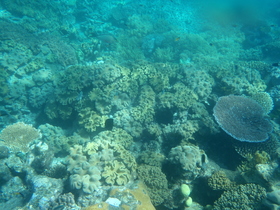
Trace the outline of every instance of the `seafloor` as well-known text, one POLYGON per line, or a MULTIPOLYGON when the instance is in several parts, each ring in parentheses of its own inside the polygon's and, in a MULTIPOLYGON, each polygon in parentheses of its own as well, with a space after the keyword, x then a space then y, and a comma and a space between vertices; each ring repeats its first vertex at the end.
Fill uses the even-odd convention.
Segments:
POLYGON ((280 126, 280 2, 273 0, 262 1, 242 0, 137 0, 0 0, 0 210, 95 210, 99 209, 120 210, 182 210, 259 210, 280 209, 280 151, 279 144, 280 126))

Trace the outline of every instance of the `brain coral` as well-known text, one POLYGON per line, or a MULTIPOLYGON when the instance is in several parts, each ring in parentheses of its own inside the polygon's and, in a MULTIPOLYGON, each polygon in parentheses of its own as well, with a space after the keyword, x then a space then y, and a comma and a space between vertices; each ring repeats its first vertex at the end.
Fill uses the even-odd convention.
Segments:
POLYGON ((241 141, 252 142, 260 142, 264 141, 268 139, 268 133, 272 131, 272 125, 268 120, 264 118, 264 112, 262 106, 255 101, 251 99, 241 96, 230 95, 228 96, 220 97, 217 102, 214 108, 214 116, 216 120, 223 130, 234 138, 241 141))
POLYGON ((16 148, 23 152, 27 152, 28 150, 29 143, 34 140, 37 139, 41 138, 41 132, 30 125, 29 125, 22 122, 19 122, 8 126, 4 129, 2 131, 0 135, 0 138, 5 141, 4 142, 5 145, 11 147, 16 148))
POLYGON ((242 209, 246 210, 255 209, 260 205, 262 200, 266 197, 266 190, 262 187, 258 185, 254 184, 246 184, 244 185, 240 185, 230 190, 224 192, 221 196, 214 204, 214 209, 217 210, 225 210, 223 209, 232 210, 242 209))

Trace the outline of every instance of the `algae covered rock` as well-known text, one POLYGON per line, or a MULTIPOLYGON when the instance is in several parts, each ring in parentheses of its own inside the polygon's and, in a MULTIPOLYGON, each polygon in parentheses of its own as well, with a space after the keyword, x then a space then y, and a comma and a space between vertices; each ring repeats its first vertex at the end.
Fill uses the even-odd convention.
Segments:
POLYGON ((196 146, 190 146, 184 145, 186 146, 179 146, 172 148, 168 156, 169 161, 173 164, 177 165, 179 167, 179 171, 180 175, 181 176, 185 179, 191 181, 204 172, 204 168, 208 161, 207 157, 204 151, 200 149, 196 146))

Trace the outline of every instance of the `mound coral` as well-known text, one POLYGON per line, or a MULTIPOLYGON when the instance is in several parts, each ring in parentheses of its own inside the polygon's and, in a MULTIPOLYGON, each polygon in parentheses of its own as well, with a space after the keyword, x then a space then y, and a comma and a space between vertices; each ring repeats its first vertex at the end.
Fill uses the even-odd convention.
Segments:
POLYGON ((270 122, 264 117, 264 111, 261 105, 255 101, 251 99, 241 96, 230 95, 228 96, 220 97, 217 102, 214 108, 214 116, 216 120, 222 129, 231 136, 236 139, 240 141, 253 142, 260 142, 264 141, 268 139, 268 133, 272 131, 272 126, 270 122))

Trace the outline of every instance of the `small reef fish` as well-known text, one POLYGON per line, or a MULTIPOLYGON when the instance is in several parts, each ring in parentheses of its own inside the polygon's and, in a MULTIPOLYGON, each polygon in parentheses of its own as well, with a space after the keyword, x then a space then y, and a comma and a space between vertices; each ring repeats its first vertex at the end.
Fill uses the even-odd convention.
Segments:
POLYGON ((117 40, 113 35, 107 34, 102 34, 104 35, 99 35, 95 37, 105 43, 110 44, 116 43, 117 41, 117 40))

